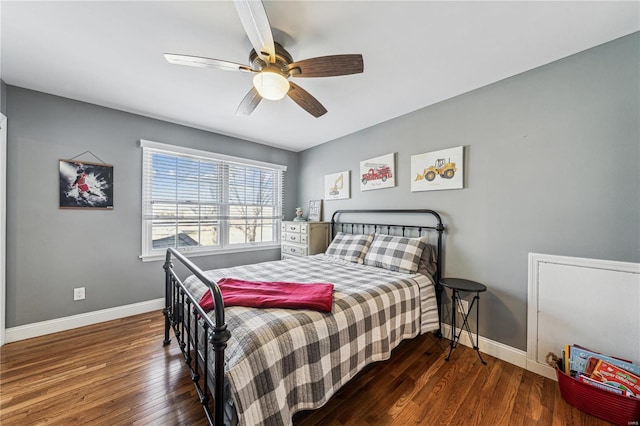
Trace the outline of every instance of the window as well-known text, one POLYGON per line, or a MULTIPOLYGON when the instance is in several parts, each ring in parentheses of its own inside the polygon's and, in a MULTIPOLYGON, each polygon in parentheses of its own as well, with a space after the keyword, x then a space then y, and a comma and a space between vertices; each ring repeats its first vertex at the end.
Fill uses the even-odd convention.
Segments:
POLYGON ((143 206, 142 259, 164 255, 167 247, 173 247, 188 253, 203 254, 273 247, 279 245, 283 198, 283 176, 286 166, 266 163, 148 141, 140 141, 143 152, 143 206))

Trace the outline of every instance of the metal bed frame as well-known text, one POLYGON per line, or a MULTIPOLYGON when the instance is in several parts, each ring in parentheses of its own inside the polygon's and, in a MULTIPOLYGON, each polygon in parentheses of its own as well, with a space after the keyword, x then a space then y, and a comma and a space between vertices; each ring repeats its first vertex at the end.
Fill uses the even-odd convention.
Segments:
MULTIPOLYGON (((206 277, 204 272, 174 248, 168 248, 164 265, 165 275, 165 307, 163 311, 165 319, 164 346, 171 344, 170 331, 172 327, 207 419, 211 425, 222 425, 224 416, 224 352, 231 334, 225 321, 224 304, 221 292, 216 282, 206 277), (212 294, 215 308, 213 320, 199 305, 198 301, 188 290, 174 270, 173 257, 180 262, 209 288, 212 294), (213 383, 210 382, 209 349, 201 350, 198 342, 208 342, 212 348, 214 359, 213 383), (210 388, 213 384, 213 396, 210 388)), ((442 288, 440 281, 442 266, 442 239, 445 228, 439 214, 433 210, 423 209, 411 210, 378 209, 372 210, 358 209, 354 210, 337 210, 332 214, 330 232, 333 240, 335 230, 349 233, 366 232, 391 233, 400 231, 403 237, 407 231, 416 230, 419 236, 431 229, 437 231, 437 270, 435 279, 438 310, 439 328, 435 334, 441 337, 441 312, 442 288), (339 222, 339 216, 353 214, 364 215, 368 214, 385 215, 430 215, 435 225, 405 225, 377 224, 370 222, 339 222)))

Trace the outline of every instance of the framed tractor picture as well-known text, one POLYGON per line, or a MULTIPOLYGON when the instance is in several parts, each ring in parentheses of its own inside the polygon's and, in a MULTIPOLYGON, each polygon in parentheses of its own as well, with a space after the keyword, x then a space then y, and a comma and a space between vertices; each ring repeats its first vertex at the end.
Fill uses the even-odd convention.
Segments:
POLYGON ((464 187, 464 146, 430 152, 411 156, 411 192, 419 191, 459 189, 464 187))

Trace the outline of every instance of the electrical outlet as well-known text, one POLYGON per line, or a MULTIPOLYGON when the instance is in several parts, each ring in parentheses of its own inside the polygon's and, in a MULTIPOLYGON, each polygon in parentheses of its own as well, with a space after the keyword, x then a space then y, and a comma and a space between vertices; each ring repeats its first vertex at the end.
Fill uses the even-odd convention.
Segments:
POLYGON ((458 312, 462 314, 467 314, 469 309, 469 302, 466 300, 459 299, 459 303, 457 307, 458 312))
POLYGON ((74 301, 83 300, 85 299, 85 287, 82 287, 78 288, 74 288, 74 301))

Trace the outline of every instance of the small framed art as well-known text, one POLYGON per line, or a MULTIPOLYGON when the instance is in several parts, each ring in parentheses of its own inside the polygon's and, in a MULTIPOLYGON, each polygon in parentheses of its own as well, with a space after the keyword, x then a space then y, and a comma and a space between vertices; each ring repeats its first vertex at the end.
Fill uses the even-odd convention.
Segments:
POLYGON ((349 170, 324 176, 324 199, 329 200, 346 199, 350 198, 350 173, 349 170))
POLYGON ((320 221, 322 216, 322 200, 311 200, 309 203, 309 207, 307 219, 309 221, 320 221))

